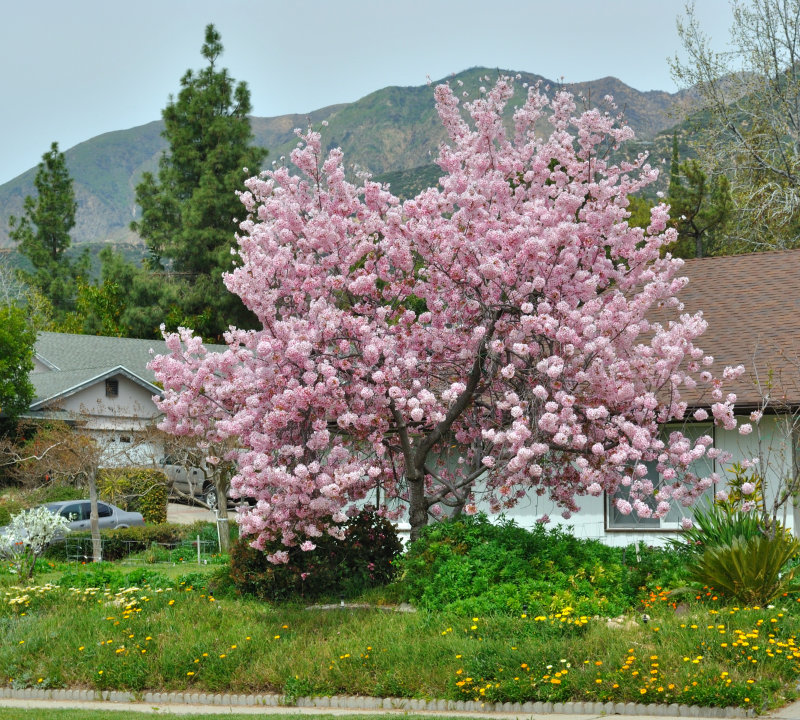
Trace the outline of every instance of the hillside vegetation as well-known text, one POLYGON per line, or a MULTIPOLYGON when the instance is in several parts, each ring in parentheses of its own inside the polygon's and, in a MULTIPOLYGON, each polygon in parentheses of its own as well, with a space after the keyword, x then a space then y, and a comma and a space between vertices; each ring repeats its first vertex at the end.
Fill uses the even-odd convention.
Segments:
MULTIPOLYGON (((433 87, 442 79, 429 85, 383 88, 353 103, 330 106, 304 114, 294 114, 270 118, 254 117, 251 122, 257 144, 270 149, 268 163, 288 156, 296 144, 293 129, 310 123, 318 129, 325 120, 324 137, 325 147, 342 147, 349 166, 357 165, 392 183, 394 192, 407 198, 436 180, 438 171, 432 164, 445 135, 434 108, 433 87)), ((129 129, 111 132, 92 138, 66 151, 67 166, 72 177, 79 206, 72 238, 75 244, 91 242, 135 242, 136 238, 127 226, 135 216, 134 189, 144 171, 153 171, 166 145, 161 135, 163 124, 160 120, 129 129)), ((629 152, 649 146, 658 133, 672 126, 674 108, 686 95, 658 91, 640 92, 613 78, 604 79, 567 86, 576 95, 581 94, 588 105, 599 104, 609 93, 638 135, 639 144, 628 148, 629 152)), ((517 102, 523 97, 525 83, 541 82, 553 89, 560 85, 534 74, 488 68, 472 68, 444 80, 463 84, 463 90, 473 98, 499 74, 517 75, 517 102)), ((8 247, 8 216, 21 214, 24 197, 32 193, 36 167, 0 186, 0 247, 8 247)))

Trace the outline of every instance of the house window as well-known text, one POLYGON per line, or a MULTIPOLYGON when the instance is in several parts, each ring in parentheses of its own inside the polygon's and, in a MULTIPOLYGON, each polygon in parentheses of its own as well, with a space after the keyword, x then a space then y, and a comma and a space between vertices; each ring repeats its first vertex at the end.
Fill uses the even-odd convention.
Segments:
POLYGON ((114 379, 109 379, 105 381, 105 391, 106 397, 118 397, 119 391, 119 387, 118 380, 114 379))
MULTIPOLYGON (((625 516, 617 509, 615 501, 619 498, 629 500, 630 488, 621 486, 615 496, 606 495, 606 529, 624 531, 675 530, 680 527, 679 523, 683 517, 691 514, 691 509, 673 504, 668 514, 663 518, 639 518, 635 511, 625 516)), ((710 423, 694 423, 686 426, 668 426, 664 428, 665 436, 675 430, 681 430, 692 443, 705 434, 714 437, 714 426, 710 423)), ((690 470, 699 477, 708 477, 714 470, 714 461, 704 457, 690 466, 690 470)), ((648 471, 645 478, 653 482, 656 494, 660 486, 665 482, 656 471, 657 462, 645 462, 648 471)), ((655 509, 657 503, 652 495, 644 500, 649 507, 655 509)), ((714 490, 713 486, 708 489, 703 497, 713 498, 714 490)), ((700 498, 695 504, 702 502, 700 498)))

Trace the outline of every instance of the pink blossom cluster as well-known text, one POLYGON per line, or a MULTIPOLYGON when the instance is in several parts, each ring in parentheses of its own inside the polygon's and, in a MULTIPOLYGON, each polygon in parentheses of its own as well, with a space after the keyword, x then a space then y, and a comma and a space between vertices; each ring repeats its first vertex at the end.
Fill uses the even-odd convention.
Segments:
POLYGON ((443 173, 440 183, 404 203, 370 178, 354 185, 347 179, 341 150, 323 154, 321 135, 309 129, 291 155, 295 171, 283 166, 250 179, 241 197, 248 214, 238 237, 238 266, 224 281, 258 317, 262 329, 226 333, 227 352, 211 354, 188 329, 166 337, 170 353, 150 363, 165 391, 161 406, 166 431, 213 439, 238 438, 233 492, 258 500, 239 517, 244 532, 255 536, 254 546, 279 537, 286 546, 309 542, 326 531, 336 535, 352 505, 378 492, 387 509, 407 502, 413 529, 452 506, 470 512, 482 498, 494 512, 512 507, 528 494, 547 495, 568 515, 578 510, 578 497, 629 488, 620 510, 663 518, 673 501, 688 505, 714 482, 689 471, 712 444, 708 436, 692 441, 678 431, 663 440, 659 426, 688 416, 681 392, 707 386, 715 422, 734 427, 733 404, 709 369, 713 360, 694 344, 707 326, 701 315, 685 314, 676 296, 687 280, 678 275, 682 262, 662 250, 675 239, 664 204, 654 207, 646 230, 629 225, 629 196, 656 179, 644 156, 613 164, 608 153, 634 134, 607 111, 578 112, 572 95, 560 91, 549 100, 539 88, 530 88, 508 131, 502 114, 514 91, 514 81, 503 77, 479 99, 463 104, 447 84, 435 88, 437 110, 450 139, 437 158, 443 173), (647 478, 644 463, 655 461, 666 482, 657 489, 647 478), (669 323, 650 320, 656 307, 674 313, 669 323), (536 130, 547 122, 552 130, 545 138, 536 130))

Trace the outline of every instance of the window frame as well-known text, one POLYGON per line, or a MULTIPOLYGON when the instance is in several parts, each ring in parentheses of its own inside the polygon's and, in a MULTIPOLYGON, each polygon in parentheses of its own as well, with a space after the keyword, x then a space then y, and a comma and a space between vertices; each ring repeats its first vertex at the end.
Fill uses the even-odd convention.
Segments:
POLYGON ((108 398, 115 398, 119 397, 119 380, 116 378, 110 378, 105 380, 105 396, 108 398))

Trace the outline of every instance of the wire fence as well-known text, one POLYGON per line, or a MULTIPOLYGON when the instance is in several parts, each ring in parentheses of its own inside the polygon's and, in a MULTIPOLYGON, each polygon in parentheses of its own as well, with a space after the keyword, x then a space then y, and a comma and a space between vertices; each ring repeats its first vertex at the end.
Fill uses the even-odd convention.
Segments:
MULTIPOLYGON (((112 556, 115 562, 122 565, 161 564, 177 565, 182 564, 206 565, 217 560, 220 554, 218 540, 204 540, 198 537, 173 543, 162 543, 152 542, 143 548, 141 541, 112 539, 101 538, 101 558, 112 556)), ((67 538, 62 541, 67 562, 86 563, 93 560, 92 538, 67 538)))

